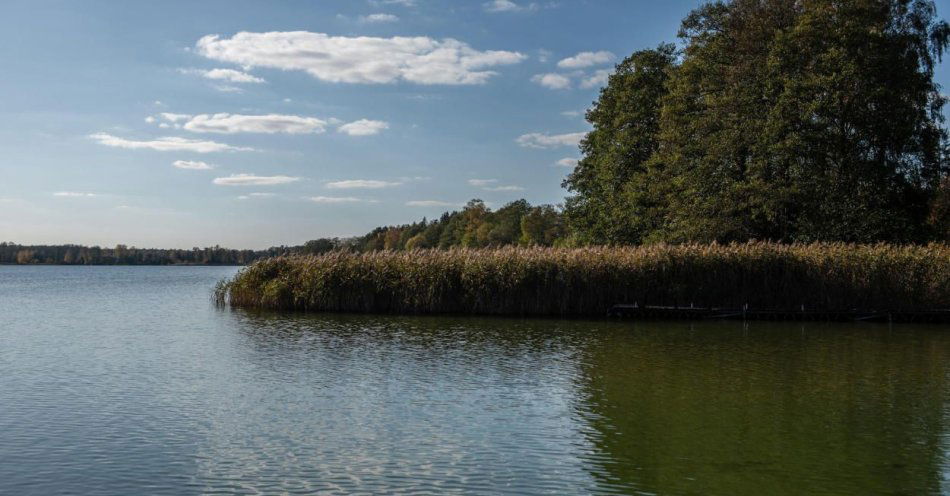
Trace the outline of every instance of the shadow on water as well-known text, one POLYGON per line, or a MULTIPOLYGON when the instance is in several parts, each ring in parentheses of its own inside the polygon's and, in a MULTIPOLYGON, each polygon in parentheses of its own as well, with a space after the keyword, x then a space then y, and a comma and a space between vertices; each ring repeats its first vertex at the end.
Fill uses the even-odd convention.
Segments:
POLYGON ((578 414, 585 417, 592 428, 587 435, 600 454, 596 477, 605 485, 669 494, 941 494, 948 463, 945 443, 950 337, 944 329, 853 325, 752 324, 747 326, 728 324, 645 324, 628 333, 588 346, 583 374, 584 396, 578 414))
MULTIPOLYGON (((766 323, 603 322, 482 318, 288 314, 234 311, 230 313, 245 344, 248 361, 271 373, 301 375, 301 369, 323 371, 311 377, 315 387, 330 391, 338 411, 360 412, 358 423, 375 432, 369 447, 389 453, 373 460, 384 467, 402 463, 405 474, 425 473, 447 485, 414 485, 418 489, 461 487, 490 490, 520 488, 528 492, 572 488, 570 492, 689 494, 942 494, 948 465, 946 448, 950 334, 940 327, 766 323)), ((400 487, 400 481, 388 480, 384 472, 378 489, 400 487)))

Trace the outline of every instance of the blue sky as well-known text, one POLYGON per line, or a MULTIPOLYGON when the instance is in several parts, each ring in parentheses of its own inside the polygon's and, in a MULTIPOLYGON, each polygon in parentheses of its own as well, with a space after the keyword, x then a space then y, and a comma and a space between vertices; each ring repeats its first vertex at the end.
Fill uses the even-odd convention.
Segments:
MULTIPOLYGON (((577 155, 576 138, 589 129, 582 117, 612 64, 633 51, 674 40, 680 19, 701 2, 681 0, 446 1, 442 0, 172 1, 85 1, 6 0, 0 15, 0 172, 0 241, 182 247, 213 245, 247 248, 299 243, 316 237, 359 235, 377 226, 431 218, 477 197, 496 207, 522 197, 533 203, 560 203, 566 195, 560 184, 577 155)), ((938 13, 950 12, 950 0, 939 1, 938 13)), ((942 65, 937 79, 945 85, 950 75, 942 65)))

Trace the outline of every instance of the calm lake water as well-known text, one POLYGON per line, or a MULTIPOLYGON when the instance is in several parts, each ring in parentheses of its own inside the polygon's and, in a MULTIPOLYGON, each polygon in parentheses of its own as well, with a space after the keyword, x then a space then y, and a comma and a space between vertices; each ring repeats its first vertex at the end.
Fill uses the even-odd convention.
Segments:
POLYGON ((453 494, 950 494, 950 330, 946 326, 850 325, 750 323, 637 323, 507 319, 259 314, 213 308, 209 298, 213 284, 237 269, 205 267, 0 267, 0 494, 39 495, 406 493, 453 494))

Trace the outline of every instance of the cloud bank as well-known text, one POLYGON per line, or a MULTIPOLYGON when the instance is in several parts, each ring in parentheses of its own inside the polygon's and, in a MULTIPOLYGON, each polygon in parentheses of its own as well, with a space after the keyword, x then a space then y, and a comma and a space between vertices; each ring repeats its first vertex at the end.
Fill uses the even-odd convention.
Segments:
POLYGON ((230 176, 216 178, 212 181, 214 185, 229 186, 265 186, 285 184, 298 181, 301 178, 282 175, 270 176, 259 176, 251 174, 235 174, 230 176))
POLYGON ((328 122, 317 118, 292 115, 269 114, 265 115, 248 115, 219 113, 217 114, 204 114, 193 116, 183 125, 184 129, 192 132, 203 133, 233 134, 240 133, 255 133, 274 134, 278 133, 293 134, 317 134, 324 133, 328 122))
POLYGON ((394 37, 390 38, 330 36, 324 33, 295 31, 291 32, 240 32, 229 38, 212 35, 202 37, 196 44, 196 52, 212 60, 237 64, 246 67, 260 67, 304 71, 320 81, 340 83, 384 84, 402 81, 420 84, 466 85, 483 84, 497 74, 489 68, 519 63, 527 57, 523 54, 511 51, 479 51, 462 42, 450 38, 438 40, 427 37, 394 37))
POLYGON ((614 59, 615 55, 608 51, 588 52, 579 53, 571 57, 560 60, 556 65, 562 69, 581 69, 610 62, 614 59))
POLYGON ((383 121, 363 119, 345 124, 338 128, 338 132, 346 134, 350 136, 366 136, 375 135, 389 128, 389 124, 383 121))
POLYGON ((144 141, 126 139, 103 133, 97 133, 89 137, 105 146, 128 149, 148 149, 158 151, 183 151, 201 153, 207 153, 229 151, 252 151, 253 148, 237 147, 212 141, 194 140, 177 137, 167 137, 144 141))
POLYGON ((210 170, 214 168, 214 165, 201 161, 175 160, 172 165, 176 168, 190 170, 210 170))

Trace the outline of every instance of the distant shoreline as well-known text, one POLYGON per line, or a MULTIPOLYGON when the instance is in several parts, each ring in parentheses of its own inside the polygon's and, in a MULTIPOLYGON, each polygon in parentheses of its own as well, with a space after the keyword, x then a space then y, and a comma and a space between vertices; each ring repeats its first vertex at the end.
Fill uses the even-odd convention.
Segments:
POLYGON ((126 267, 130 266, 153 267, 197 267, 201 266, 214 267, 243 267, 249 264, 231 264, 227 263, 215 264, 191 263, 158 263, 150 264, 142 263, 138 264, 122 263, 100 263, 82 264, 50 263, 28 263, 24 264, 16 263, 8 263, 0 262, 0 266, 21 266, 25 267, 34 266, 58 266, 62 267, 83 266, 95 267, 112 266, 121 266, 126 267))

